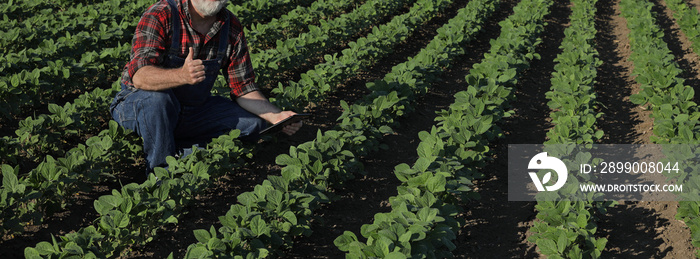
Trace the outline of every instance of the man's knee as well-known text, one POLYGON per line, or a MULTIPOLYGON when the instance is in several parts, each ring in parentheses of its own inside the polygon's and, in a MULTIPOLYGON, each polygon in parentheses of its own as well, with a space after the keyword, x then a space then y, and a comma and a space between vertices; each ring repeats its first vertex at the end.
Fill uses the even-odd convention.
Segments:
POLYGON ((239 129, 241 130, 241 134, 240 139, 244 141, 255 141, 259 139, 259 132, 267 126, 267 122, 261 118, 256 116, 248 117, 241 118, 239 125, 239 129))
POLYGON ((163 110, 168 111, 172 110, 177 114, 180 108, 179 102, 171 90, 167 91, 141 91, 143 99, 140 105, 144 108, 151 110, 163 110))
POLYGON ((178 118, 180 106, 172 91, 152 91, 138 90, 125 97, 122 101, 115 105, 113 112, 113 117, 119 124, 128 129, 136 131, 139 136, 146 137, 149 135, 156 134, 150 131, 172 131, 176 125, 178 118))

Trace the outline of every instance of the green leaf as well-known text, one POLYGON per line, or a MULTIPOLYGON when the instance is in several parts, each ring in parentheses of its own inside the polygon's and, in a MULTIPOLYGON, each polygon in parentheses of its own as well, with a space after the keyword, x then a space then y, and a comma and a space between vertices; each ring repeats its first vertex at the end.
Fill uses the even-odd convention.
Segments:
POLYGON ((680 123, 688 121, 689 117, 689 115, 687 114, 680 114, 676 116, 674 120, 676 123, 680 123))
POLYGON ((407 233, 403 233, 399 238, 398 241, 402 243, 406 243, 410 241, 413 234, 412 232, 405 232, 407 233))
POLYGON ((258 254, 259 258, 266 258, 268 257, 270 252, 269 251, 268 249, 263 248, 259 248, 258 250, 259 256, 258 254))
POLYGON ((72 241, 67 243, 63 250, 69 255, 83 255, 84 253, 83 249, 74 242, 73 243, 72 241))
POLYGON ((395 251, 386 255, 385 259, 405 259, 407 258, 406 255, 397 251, 395 251))
POLYGON ((123 201, 122 199, 117 197, 113 195, 102 195, 98 200, 106 205, 108 205, 112 208, 118 207, 123 201))
POLYGON ((596 240, 596 250, 600 251, 604 250, 605 246, 606 245, 608 240, 605 238, 600 238, 596 240))
POLYGON ((197 246, 193 248, 190 246, 185 256, 185 258, 189 259, 194 258, 199 259, 203 258, 207 258, 210 254, 211 252, 206 249, 205 247, 201 246, 197 246))
POLYGON ((30 259, 38 259, 42 258, 39 253, 35 248, 30 247, 26 247, 24 251, 24 254, 25 258, 30 259))
POLYGON ((16 74, 12 76, 11 81, 11 85, 14 87, 18 87, 20 84, 20 79, 18 74, 16 74))
POLYGON ((601 130, 597 130, 599 131, 596 131, 595 136, 596 139, 602 139, 602 138, 604 134, 605 133, 601 130))
POLYGON ((262 216, 256 216, 250 223, 250 228, 253 233, 256 237, 266 234, 269 232, 269 228, 266 223, 261 217, 262 216))
POLYGON ((47 242, 41 242, 36 245, 36 251, 41 255, 50 255, 56 252, 56 251, 53 246, 53 245, 47 242))
POLYGON ((640 94, 634 94, 630 96, 630 101, 635 104, 640 105, 642 105, 646 103, 647 102, 645 98, 640 94))
POLYGON ((282 154, 278 156, 277 156, 275 160, 276 164, 283 166, 298 164, 297 160, 286 154, 282 154))
POLYGON ((438 210, 425 207, 426 208, 422 208, 417 214, 419 219, 426 222, 432 222, 435 218, 437 216, 438 210))
POLYGON ((353 243, 358 241, 357 236, 352 232, 348 231, 344 231, 342 235, 338 237, 334 240, 334 244, 338 247, 338 249, 344 252, 348 252, 350 248, 353 243))
POLYGON ((250 192, 246 192, 237 196, 237 198, 238 202, 245 206, 249 207, 250 206, 254 206, 257 201, 257 198, 254 193, 250 192))
POLYGON ((563 254, 568 244, 568 239, 565 233, 566 232, 561 232, 558 238, 557 242, 557 246, 559 254, 563 254))
POLYGON ((114 218, 115 225, 119 228, 126 228, 130 222, 129 217, 130 216, 119 211, 113 211, 109 214, 114 218))
POLYGON ((445 191, 446 182, 446 178, 441 175, 437 175, 432 177, 427 181, 426 186, 429 192, 436 193, 445 191))
POLYGON ((207 246, 210 250, 214 251, 223 252, 226 250, 226 246, 224 242, 221 240, 217 238, 212 238, 207 242, 207 246))
POLYGON ((93 204, 95 209, 100 215, 104 215, 112 209, 114 207, 112 207, 106 203, 99 200, 94 200, 93 204))
POLYGON ((421 172, 425 172, 430 166, 432 162, 433 161, 428 158, 422 157, 419 157, 414 165, 414 169, 421 172))
POLYGON ((284 218, 288 221, 294 225, 297 225, 297 218, 295 214, 291 211, 286 211, 283 215, 284 218))
POLYGON ((557 246, 553 240, 549 239, 546 239, 542 238, 544 239, 539 239, 537 242, 537 246, 543 254, 548 255, 554 255, 558 254, 558 250, 557 246))
POLYGON ((587 226, 588 224, 588 218, 586 214, 580 213, 582 214, 578 214, 578 216, 576 219, 576 225, 577 223, 579 227, 583 228, 587 226))
POLYGON ((202 229, 197 229, 193 231, 194 234, 196 239, 201 243, 207 243, 211 238, 209 231, 202 229))
POLYGON ((58 105, 53 103, 49 103, 51 104, 48 104, 48 109, 50 113, 56 114, 62 111, 61 106, 58 105))
POLYGON ((11 166, 3 164, 2 168, 3 174, 2 173, 3 179, 3 188, 11 190, 13 193, 17 192, 19 188, 18 179, 14 172, 14 170, 11 166))

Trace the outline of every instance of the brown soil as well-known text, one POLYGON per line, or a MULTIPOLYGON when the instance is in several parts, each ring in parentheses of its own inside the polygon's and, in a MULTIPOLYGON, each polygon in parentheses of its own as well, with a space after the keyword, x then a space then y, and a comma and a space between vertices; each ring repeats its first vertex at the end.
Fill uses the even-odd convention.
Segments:
MULTIPOLYGON (((604 123, 600 125, 606 133, 605 143, 634 143, 641 144, 650 143, 653 121, 649 116, 650 111, 629 102, 629 95, 639 92, 639 86, 632 77, 633 63, 629 60, 630 50, 626 20, 620 16, 619 1, 599 1, 599 18, 596 25, 599 29, 598 46, 615 46, 615 48, 598 47, 601 57, 605 62, 599 70, 600 75, 596 88, 600 90, 602 103, 608 105, 608 109, 604 109, 604 123)), ((601 235, 608 239, 608 244, 604 253, 612 257, 675 258, 692 258, 694 249, 690 243, 690 232, 683 222, 674 219, 678 202, 626 202, 611 208, 599 224, 601 235)), ((662 14, 658 18, 663 27, 667 28, 669 24, 663 20, 662 14)))
POLYGON ((696 8, 700 11, 700 0, 688 0, 685 2, 691 6, 694 6, 696 8))
MULTIPOLYGON (((463 258, 532 258, 541 257, 535 246, 526 240, 536 214, 533 202, 508 202, 507 197, 507 145, 544 143, 549 125, 549 111, 544 94, 549 88, 549 81, 570 12, 568 4, 557 1, 548 17, 542 44, 537 48, 543 59, 532 62, 531 68, 523 73, 516 88, 517 99, 512 105, 516 114, 499 124, 506 136, 493 144, 494 158, 484 169, 486 177, 475 183, 481 199, 462 203, 465 212, 461 216, 467 224, 459 230, 454 255, 463 258)), ((464 76, 489 48, 489 40, 498 36, 500 28, 497 23, 511 14, 517 0, 506 0, 474 42, 467 44, 468 53, 456 59, 426 96, 417 100, 416 111, 407 118, 399 120, 402 126, 395 129, 396 133, 385 137, 383 141, 390 149, 361 158, 368 175, 356 177, 334 192, 342 198, 317 210, 318 219, 312 222, 313 236, 295 239, 294 248, 286 252, 288 258, 341 258, 345 256, 333 244, 333 240, 345 231, 353 231, 360 237, 359 230, 362 225, 372 223, 373 214, 389 211, 388 197, 395 195, 398 182, 393 173, 394 166, 403 163, 412 164, 417 157, 418 132, 429 129, 434 124, 435 112, 445 108, 454 101, 453 94, 465 88, 464 76)), ((317 131, 331 129, 341 112, 339 101, 345 100, 351 103, 365 94, 365 83, 381 78, 393 66, 416 54, 435 34, 435 30, 448 21, 465 3, 457 0, 445 13, 434 19, 399 48, 396 53, 368 71, 359 71, 358 76, 347 82, 325 101, 309 108, 315 115, 296 136, 281 137, 275 142, 263 142, 254 160, 214 183, 208 191, 197 198, 177 225, 169 225, 159 232, 159 237, 148 245, 127 251, 123 257, 146 257, 163 258, 172 252, 176 258, 182 258, 189 244, 196 242, 192 231, 218 224, 218 216, 224 215, 238 194, 250 190, 268 174, 278 174, 280 169, 274 162, 275 156, 288 152, 288 147, 314 139, 317 131)), ((599 0, 596 26, 598 30, 596 41, 603 64, 598 73, 596 88, 600 111, 605 113, 598 124, 606 134, 602 143, 649 143, 653 121, 649 117, 649 111, 630 102, 628 97, 640 90, 632 75, 633 64, 628 59, 630 52, 625 19, 619 15, 619 0, 599 0)), ((609 239, 604 258, 691 258, 695 250, 690 243, 690 233, 684 223, 675 219, 677 202, 630 202, 613 207, 600 221, 597 236, 609 239)), ((87 194, 66 212, 52 216, 44 225, 35 227, 20 235, 3 237, 0 243, 0 258, 21 258, 25 246, 33 246, 39 241, 50 241, 52 235, 65 234, 91 223, 96 217, 91 200, 106 192, 105 186, 87 194)), ((668 43, 685 74, 686 84, 700 89, 699 57, 690 50, 687 38, 679 31, 670 12, 660 0, 654 7, 668 43)), ((691 0, 695 7, 700 6, 700 0, 691 0)), ((136 177, 128 181, 142 181, 136 177)))

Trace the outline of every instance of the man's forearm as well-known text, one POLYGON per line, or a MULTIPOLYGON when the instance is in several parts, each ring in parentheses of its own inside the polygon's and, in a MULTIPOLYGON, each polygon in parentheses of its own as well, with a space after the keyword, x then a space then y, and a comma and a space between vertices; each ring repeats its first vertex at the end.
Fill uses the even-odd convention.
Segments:
POLYGON ((248 111, 254 114, 271 123, 275 123, 280 120, 285 118, 279 118, 281 110, 277 107, 270 103, 266 97, 259 91, 254 91, 246 94, 237 98, 236 97, 236 102, 243 108, 248 111))
MULTIPOLYGON (((236 100, 239 105, 250 112, 257 115, 270 123, 275 124, 295 114, 293 111, 282 111, 271 103, 268 100, 260 91, 253 91, 237 98, 236 100)), ((281 131, 288 135, 294 135, 302 126, 302 122, 298 122, 285 126, 281 131)))
POLYGON ((172 69, 168 68, 162 68, 154 66, 145 66, 136 71, 132 79, 135 88, 152 91, 159 91, 180 86, 184 84, 179 75, 179 69, 177 68, 172 69))
POLYGON ((173 69, 157 67, 158 66, 146 66, 142 67, 136 71, 132 79, 133 84, 136 88, 145 90, 158 91, 176 87, 187 84, 191 84, 193 85, 202 82, 205 78, 205 68, 201 59, 194 59, 194 49, 191 47, 182 67, 173 69))

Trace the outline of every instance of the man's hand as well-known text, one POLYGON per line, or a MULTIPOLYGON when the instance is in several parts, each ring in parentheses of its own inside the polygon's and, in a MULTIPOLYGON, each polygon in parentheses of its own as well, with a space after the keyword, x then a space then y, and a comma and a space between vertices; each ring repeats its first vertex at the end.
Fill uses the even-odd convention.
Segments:
POLYGON ((181 69, 180 76, 184 83, 192 85, 201 82, 205 79, 205 68, 201 59, 193 59, 194 54, 193 47, 189 47, 189 52, 181 69))
MULTIPOLYGON (((253 91, 237 98, 236 101, 241 107, 250 112, 259 116, 270 123, 275 124, 295 114, 293 111, 282 111, 277 107, 271 104, 265 96, 259 91, 253 91)), ((282 132, 288 135, 294 135, 302 126, 302 122, 298 122, 289 125, 283 128, 282 132)))
MULTIPOLYGON (((288 135, 292 135, 296 133, 302 126, 302 122, 301 121, 285 126, 281 131, 288 135)), ((297 113, 290 111, 283 111, 276 114, 275 115, 277 119, 274 123, 277 123, 297 113)))

